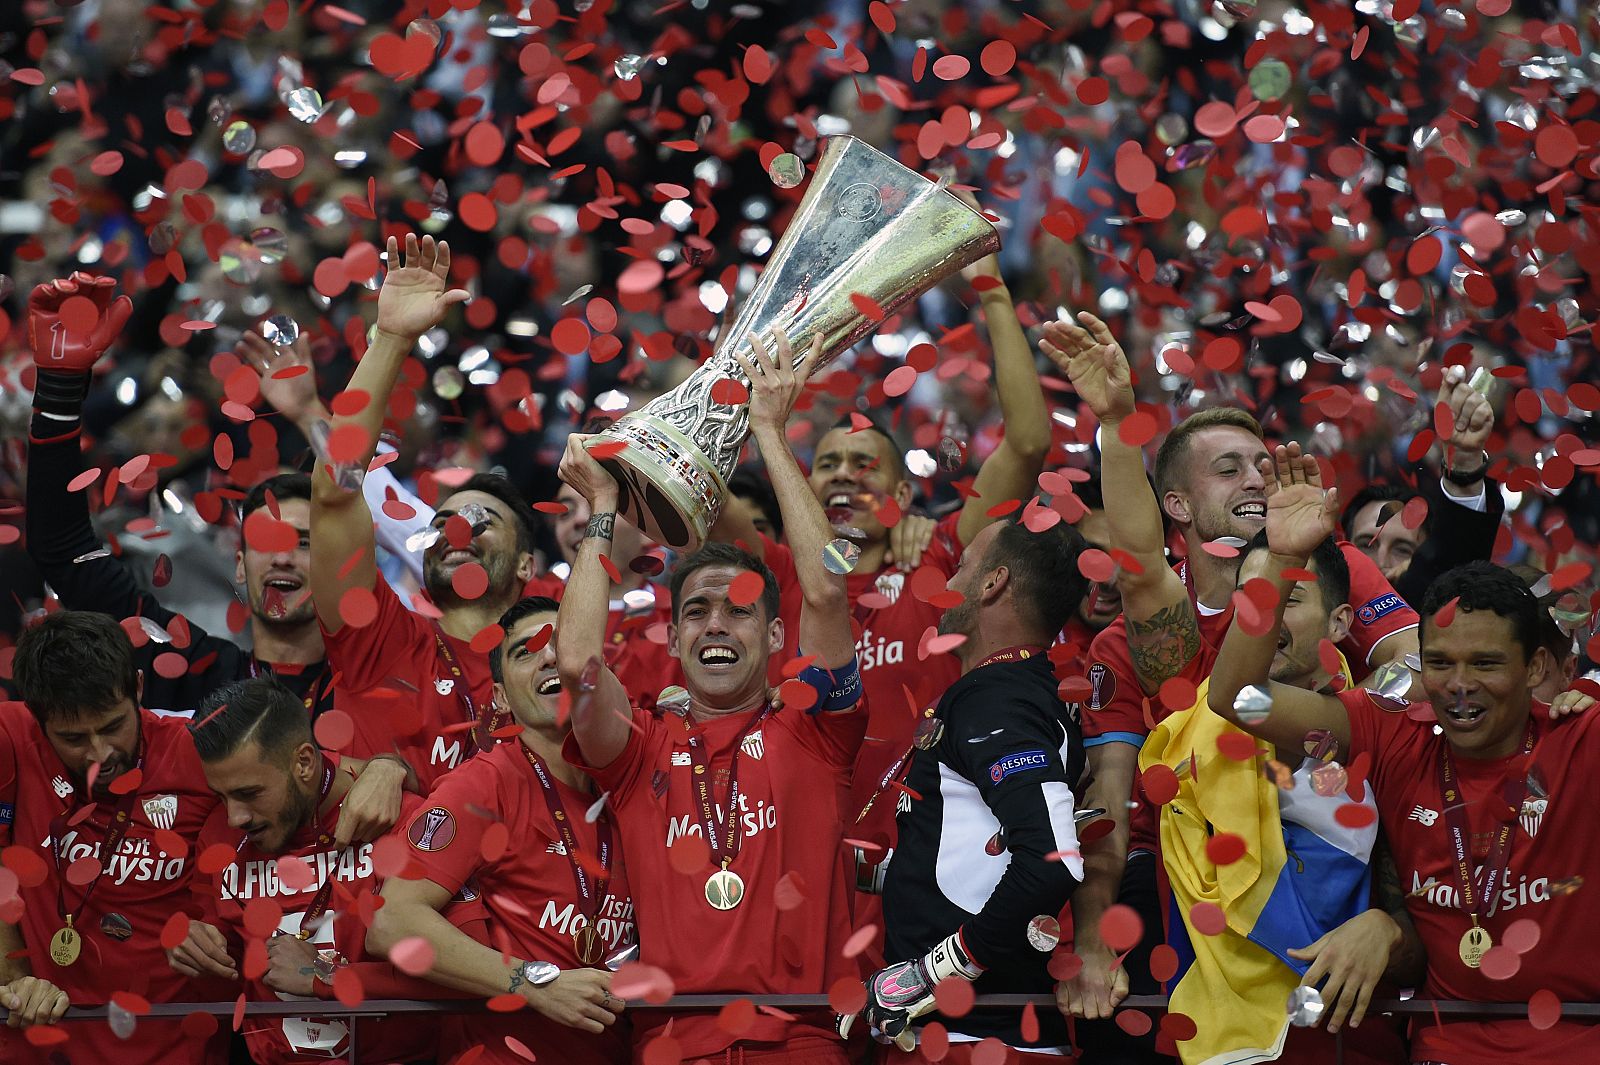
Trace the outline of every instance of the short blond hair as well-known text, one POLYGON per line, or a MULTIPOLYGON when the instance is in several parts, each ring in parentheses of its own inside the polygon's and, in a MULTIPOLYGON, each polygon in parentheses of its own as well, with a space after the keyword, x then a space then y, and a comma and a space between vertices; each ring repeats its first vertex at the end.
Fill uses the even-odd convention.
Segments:
POLYGON ((1243 429, 1259 439, 1263 438, 1263 431, 1258 421, 1246 411, 1235 407, 1216 407, 1195 412, 1177 424, 1166 437, 1157 453, 1154 475, 1159 498, 1174 489, 1193 437, 1203 430, 1223 426, 1243 429))

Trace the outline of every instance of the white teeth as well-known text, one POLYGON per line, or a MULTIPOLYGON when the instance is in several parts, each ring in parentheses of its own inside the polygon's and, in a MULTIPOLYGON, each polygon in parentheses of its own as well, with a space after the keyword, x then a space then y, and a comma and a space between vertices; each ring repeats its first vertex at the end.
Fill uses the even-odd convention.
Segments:
POLYGON ((536 692, 540 695, 549 695, 560 691, 562 687, 559 676, 551 676, 537 686, 536 692))
POLYGON ((718 662, 731 662, 736 661, 737 657, 733 651, 726 648, 715 647, 706 649, 701 652, 700 659, 703 663, 718 662))
POLYGON ((828 497, 826 505, 829 508, 852 506, 852 496, 846 493, 836 493, 828 497))

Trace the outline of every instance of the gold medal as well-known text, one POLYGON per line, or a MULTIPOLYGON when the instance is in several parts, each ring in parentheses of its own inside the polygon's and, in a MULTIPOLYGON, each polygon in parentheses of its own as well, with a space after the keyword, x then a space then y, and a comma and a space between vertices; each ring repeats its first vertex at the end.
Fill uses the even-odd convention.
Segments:
POLYGON ((1475 925, 1464 934, 1459 943, 1459 954, 1464 964, 1470 968, 1478 968, 1485 953, 1494 945, 1491 935, 1484 929, 1475 925))
POLYGON ((82 942, 81 937, 71 925, 70 920, 68 924, 57 931, 51 939, 50 948, 50 956, 57 966, 68 967, 75 963, 81 954, 82 942))
POLYGON ((598 964, 604 956, 604 945, 601 937, 594 927, 592 923, 585 923, 582 927, 573 933, 576 954, 580 962, 587 967, 598 964))
POLYGON ((740 905, 745 893, 745 884, 740 876, 725 868, 711 874, 705 885, 705 893, 708 903, 715 909, 721 911, 731 910, 740 905))

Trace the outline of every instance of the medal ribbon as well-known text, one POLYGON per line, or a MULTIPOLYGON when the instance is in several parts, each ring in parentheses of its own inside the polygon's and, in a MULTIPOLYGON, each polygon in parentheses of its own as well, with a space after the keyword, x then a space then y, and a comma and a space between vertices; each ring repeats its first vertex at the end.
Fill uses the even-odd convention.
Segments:
POLYGON ((739 794, 738 764, 743 742, 762 722, 771 711, 770 702, 746 724, 735 740, 729 768, 729 790, 723 818, 718 819, 704 737, 692 730, 686 717, 685 724, 694 772, 695 791, 704 834, 714 859, 725 869, 736 858, 744 837, 738 832, 739 818, 736 812, 739 794))
POLYGON ((462 669, 442 633, 436 630, 435 635, 437 651, 455 683, 454 688, 462 705, 464 720, 471 725, 470 734, 477 753, 489 750, 494 744, 489 734, 497 727, 498 713, 493 717, 485 730, 476 709, 462 669))
MULTIPOLYGON (((1457 777, 1449 746, 1446 742, 1442 747, 1438 765, 1445 820, 1451 843, 1451 859, 1461 895, 1462 908, 1469 916, 1474 927, 1494 910, 1499 883, 1508 872, 1512 837, 1516 819, 1506 822, 1496 834, 1484 862, 1482 895, 1478 896, 1471 864, 1470 831, 1464 802, 1456 783, 1457 777)), ((1532 751, 1535 742, 1531 722, 1521 751, 1524 757, 1532 751)))
MULTIPOLYGON (((296 934, 296 939, 305 940, 311 936, 328 907, 336 877, 337 861, 329 866, 323 881, 307 906, 301 921, 301 928, 296 934)), ((332 760, 324 755, 324 772, 316 809, 316 821, 318 833, 316 844, 319 848, 325 846, 334 839, 323 824, 321 809, 331 789, 335 771, 332 760)))
POLYGON ((520 744, 527 761, 534 770, 570 865, 587 923, 592 927, 610 879, 612 856, 612 828, 609 810, 603 810, 595 823, 600 874, 594 878, 578 859, 578 841, 559 794, 546 766, 525 744, 520 744))
MULTIPOLYGON (((320 712, 318 708, 331 689, 332 681, 332 671, 325 663, 321 671, 308 687, 306 695, 302 699, 302 704, 314 721, 320 712)), ((249 666, 251 679, 255 679, 264 673, 281 681, 284 676, 273 669, 271 663, 261 663, 252 654, 249 666)))
POLYGON ((131 789, 126 793, 118 797, 100 850, 101 858, 98 869, 76 908, 69 915, 65 901, 65 869, 63 865, 62 841, 67 825, 69 810, 65 810, 52 819, 50 827, 54 862, 56 873, 58 915, 69 929, 74 927, 76 921, 86 909, 97 886, 123 842, 131 821, 131 812, 137 797, 137 789, 131 789))

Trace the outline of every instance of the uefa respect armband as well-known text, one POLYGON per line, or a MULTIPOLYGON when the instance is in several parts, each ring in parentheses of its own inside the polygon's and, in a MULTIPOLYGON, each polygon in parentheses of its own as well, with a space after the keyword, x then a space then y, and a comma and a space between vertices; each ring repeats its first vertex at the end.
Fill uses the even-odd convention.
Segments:
POLYGON ((860 698, 863 689, 857 658, 853 656, 847 665, 831 670, 814 664, 807 667, 798 674, 797 679, 811 686, 819 694, 816 702, 807 713, 832 712, 847 710, 855 706, 860 698))

